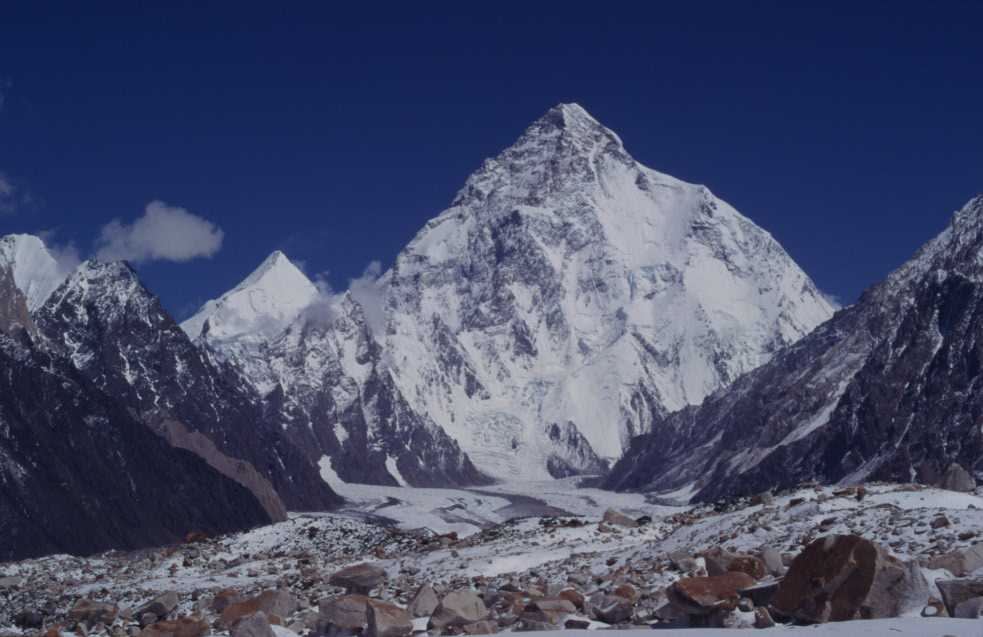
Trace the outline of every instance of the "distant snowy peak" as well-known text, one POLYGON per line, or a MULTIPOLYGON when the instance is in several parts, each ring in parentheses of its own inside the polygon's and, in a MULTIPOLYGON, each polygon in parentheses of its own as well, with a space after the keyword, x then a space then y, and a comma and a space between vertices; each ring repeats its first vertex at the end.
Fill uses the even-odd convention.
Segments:
POLYGON ((209 301, 191 318, 180 325, 193 340, 203 336, 214 342, 240 339, 244 337, 264 340, 278 334, 318 297, 318 288, 280 251, 275 251, 253 272, 237 286, 216 300, 209 301))
POLYGON ((28 309, 32 312, 39 308, 56 288, 62 283, 71 271, 72 264, 60 264, 38 236, 25 234, 12 234, 0 238, 0 263, 10 268, 13 273, 15 283, 26 298, 28 309))

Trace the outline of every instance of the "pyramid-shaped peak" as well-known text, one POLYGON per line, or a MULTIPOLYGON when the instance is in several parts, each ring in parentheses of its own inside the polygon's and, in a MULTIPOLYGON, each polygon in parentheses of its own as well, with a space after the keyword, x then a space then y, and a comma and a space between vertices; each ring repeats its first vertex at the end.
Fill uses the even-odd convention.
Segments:
POLYGON ((281 250, 275 250, 247 277, 234 290, 239 290, 260 285, 265 281, 280 285, 285 284, 292 284, 304 287, 312 285, 309 279, 298 266, 294 263, 281 250))

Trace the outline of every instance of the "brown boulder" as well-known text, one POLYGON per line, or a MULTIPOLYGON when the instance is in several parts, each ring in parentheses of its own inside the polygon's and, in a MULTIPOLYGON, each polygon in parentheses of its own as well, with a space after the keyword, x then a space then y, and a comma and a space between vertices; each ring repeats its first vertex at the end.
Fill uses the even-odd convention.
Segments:
POLYGON ((715 548, 703 553, 708 575, 712 576, 724 574, 728 572, 743 572, 757 580, 764 578, 767 574, 768 570, 764 562, 756 556, 734 554, 719 548, 715 548))
POLYGON ((978 543, 966 549, 953 551, 948 553, 930 558, 926 563, 927 567, 934 569, 945 569, 957 577, 963 577, 983 567, 983 543, 978 543))
POLYGON ((615 595, 606 595, 596 604, 594 604, 594 615, 599 620, 609 624, 617 624, 625 622, 631 619, 634 609, 634 605, 632 601, 623 597, 615 595))
POLYGON ((755 581, 751 576, 741 572, 728 572, 721 575, 702 577, 683 578, 672 584, 666 591, 667 597, 672 604, 689 615, 707 615, 719 609, 734 609, 740 598, 739 591, 753 586, 755 581))
POLYGON ((230 637, 275 637, 275 634, 265 613, 260 610, 254 614, 244 618, 237 622, 232 628, 230 632, 230 637))
POLYGON ((916 589, 927 588, 927 584, 918 569, 909 567, 889 554, 880 546, 861 537, 852 535, 832 535, 814 541, 793 561, 774 598, 773 608, 781 614, 807 623, 896 617, 903 611, 916 589))
POLYGON ((559 597, 572 603, 578 610, 582 610, 586 601, 583 595, 578 591, 574 589, 565 589, 559 593, 559 597))

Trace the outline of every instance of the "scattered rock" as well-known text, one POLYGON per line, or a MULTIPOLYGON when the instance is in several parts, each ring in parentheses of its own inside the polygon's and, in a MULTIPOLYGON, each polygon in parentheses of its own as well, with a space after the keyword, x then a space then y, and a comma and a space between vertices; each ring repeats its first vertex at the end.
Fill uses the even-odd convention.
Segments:
POLYGON ((253 598, 228 605, 221 613, 220 625, 228 629, 241 619, 260 611, 264 612, 269 619, 278 618, 285 619, 298 610, 298 602, 287 590, 268 590, 253 598))
POLYGON ((910 568, 889 554, 878 545, 856 535, 833 535, 814 541, 795 559, 777 591, 773 603, 775 609, 786 616, 810 623, 895 617, 905 610, 904 605, 913 597, 912 589, 928 587, 918 568, 910 568))
POLYGON ((77 602, 69 612, 69 618, 76 622, 83 622, 90 627, 99 624, 109 625, 114 622, 119 612, 118 607, 112 604, 85 599, 82 599, 77 602))
POLYGON ((488 620, 482 621, 464 625, 460 628, 466 635, 483 635, 494 634, 498 632, 498 626, 494 621, 488 620))
POLYGON ((368 597, 361 595, 346 595, 339 597, 320 601, 318 620, 319 626, 333 629, 337 632, 354 632, 361 631, 368 624, 368 608, 371 602, 368 597))
POLYGON ((155 623, 145 628, 139 633, 139 637, 202 637, 209 633, 209 626, 204 620, 194 617, 182 617, 174 620, 167 620, 155 623))

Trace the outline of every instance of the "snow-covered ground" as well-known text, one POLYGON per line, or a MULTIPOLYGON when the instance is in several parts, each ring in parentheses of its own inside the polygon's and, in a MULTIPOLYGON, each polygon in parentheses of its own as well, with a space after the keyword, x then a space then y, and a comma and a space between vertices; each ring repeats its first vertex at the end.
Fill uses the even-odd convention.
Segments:
MULTIPOLYGON (((669 566, 668 554, 681 549, 691 555, 713 548, 752 553, 766 545, 792 555, 821 534, 855 533, 882 544, 902 559, 917 559, 973 545, 983 530, 983 497, 911 485, 869 485, 862 500, 831 487, 803 488, 777 496, 765 503, 738 502, 721 511, 711 507, 670 507, 649 502, 645 496, 579 488, 575 479, 544 483, 501 484, 477 490, 400 488, 334 483, 334 487, 351 502, 345 510, 328 514, 292 514, 288 521, 196 544, 88 557, 55 556, 0 565, 0 577, 22 577, 22 591, 11 594, 0 607, 0 634, 21 604, 46 602, 56 615, 81 596, 110 600, 122 607, 133 607, 168 589, 180 593, 180 613, 201 612, 216 591, 231 587, 249 594, 281 586, 293 591, 302 604, 300 614, 314 612, 319 600, 340 593, 325 582, 331 573, 358 562, 373 561, 387 570, 388 582, 375 594, 403 605, 422 582, 445 589, 490 586, 523 590, 580 583, 585 593, 629 581, 654 605, 665 599, 664 589, 682 575, 669 566), (650 516, 652 521, 634 529, 598 523, 609 506, 635 517, 650 516), (947 525, 931 524, 944 516, 947 525)), ((983 637, 983 622, 917 618, 919 607, 902 620, 854 622, 810 628, 775 628, 771 632, 794 635, 907 635, 983 637)), ((929 582, 953 576, 946 571, 923 569, 929 582)), ((678 635, 716 637, 721 630, 689 630, 678 635)))

